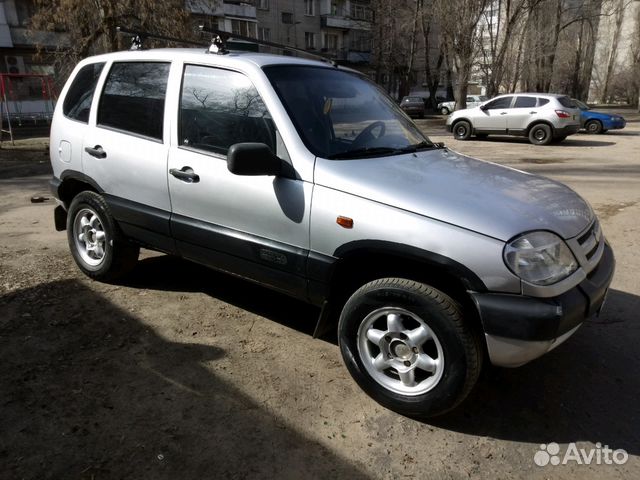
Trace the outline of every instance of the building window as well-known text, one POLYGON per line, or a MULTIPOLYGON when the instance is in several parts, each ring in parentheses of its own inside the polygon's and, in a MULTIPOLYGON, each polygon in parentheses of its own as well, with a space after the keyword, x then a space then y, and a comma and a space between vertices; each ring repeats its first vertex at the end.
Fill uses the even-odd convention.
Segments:
POLYGON ((305 0, 305 15, 313 16, 315 14, 314 9, 314 0, 305 0))
POLYGON ((257 8, 263 10, 268 10, 269 8, 269 0, 258 0, 257 4, 257 8))
POLYGON ((354 0, 351 4, 351 17, 355 19, 369 21, 373 21, 373 12, 371 8, 367 5, 358 3, 354 0))
POLYGON ((256 37, 255 32, 255 23, 242 20, 238 20, 232 19, 231 22, 232 29, 232 33, 237 35, 254 38, 256 37))
POLYGON ((306 49, 315 49, 315 33, 309 32, 305 32, 305 45, 306 49))
POLYGON ((294 23, 293 18, 293 13, 287 12, 282 12, 281 16, 283 25, 284 24, 292 24, 294 23))
POLYGON ((337 50, 338 46, 338 36, 335 34, 330 34, 326 33, 324 38, 325 42, 324 43, 324 48, 328 50, 337 50))
POLYGON ((271 39, 270 29, 268 28, 262 27, 258 27, 258 38, 259 40, 270 41, 271 39))
POLYGON ((351 40, 350 42, 351 50, 363 52, 371 52, 371 37, 369 32, 363 31, 358 31, 354 30, 350 32, 351 40))

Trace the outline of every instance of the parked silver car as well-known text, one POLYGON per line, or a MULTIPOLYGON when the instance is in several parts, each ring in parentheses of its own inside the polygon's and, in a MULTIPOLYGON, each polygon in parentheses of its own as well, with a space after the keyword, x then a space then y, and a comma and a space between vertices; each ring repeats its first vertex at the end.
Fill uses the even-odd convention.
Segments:
POLYGON ((166 252, 231 273, 319 306, 315 336, 336 329, 342 357, 355 381, 379 403, 406 415, 425 416, 441 414, 461 403, 476 382, 485 357, 498 366, 520 366, 558 346, 601 308, 614 271, 613 253, 589 204, 567 186, 544 178, 463 156, 431 142, 384 92, 357 72, 316 61, 251 53, 214 54, 196 50, 165 49, 114 53, 85 59, 74 70, 57 103, 51 130, 52 191, 60 202, 53 215, 57 230, 66 230, 70 252, 81 271, 95 280, 114 281, 135 267, 140 247, 166 252))
MULTIPOLYGON (((444 115, 448 115, 455 110, 457 101, 454 100, 438 103, 437 108, 440 113, 444 115)), ((466 100, 467 108, 472 108, 478 106, 487 100, 487 97, 483 95, 467 95, 466 100)))
POLYGON ((563 140, 568 136, 578 132, 580 128, 580 111, 570 97, 562 95, 531 93, 520 93, 499 96, 474 108, 456 111, 448 117, 446 124, 457 140, 468 140, 473 134, 478 138, 485 138, 489 135, 500 135, 523 136, 528 137, 531 143, 537 145, 547 145, 554 141, 559 142, 563 140))

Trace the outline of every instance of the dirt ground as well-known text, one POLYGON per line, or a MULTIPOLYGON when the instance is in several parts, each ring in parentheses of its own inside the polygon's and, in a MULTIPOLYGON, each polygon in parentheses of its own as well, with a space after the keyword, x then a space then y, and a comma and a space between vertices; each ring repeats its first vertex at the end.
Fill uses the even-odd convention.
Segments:
POLYGON ((619 266, 603 315, 587 322, 570 341, 546 356, 519 369, 485 368, 477 387, 463 405, 449 415, 427 423, 404 418, 377 405, 358 389, 344 368, 335 342, 311 339, 316 309, 259 287, 179 260, 145 251, 133 275, 118 286, 96 283, 82 276, 69 255, 65 233, 53 230, 53 202, 30 203, 32 195, 48 195, 43 142, 33 141, 12 149, 0 148, 0 478, 9 479, 344 478, 488 478, 640 478, 640 319, 640 258, 635 250, 640 246, 640 116, 627 110, 628 129, 603 135, 574 135, 558 146, 534 147, 519 139, 456 142, 443 130, 443 118, 417 121, 435 141, 445 141, 452 149, 566 182, 592 203, 614 248, 619 266), (630 458, 625 465, 567 465, 538 467, 533 460, 541 445, 552 442, 588 449, 601 445, 626 450, 630 458))

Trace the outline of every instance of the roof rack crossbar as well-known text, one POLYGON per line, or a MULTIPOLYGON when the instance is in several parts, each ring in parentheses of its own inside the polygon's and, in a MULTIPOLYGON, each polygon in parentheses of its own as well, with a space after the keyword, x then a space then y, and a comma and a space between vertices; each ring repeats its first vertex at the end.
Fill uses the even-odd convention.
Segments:
POLYGON ((144 48, 144 41, 148 38, 184 44, 201 47, 207 47, 206 43, 172 37, 138 30, 121 27, 117 26, 116 29, 118 33, 131 36, 132 37, 131 44, 131 50, 140 50, 144 48))
POLYGON ((215 35, 212 39, 212 45, 210 49, 210 53, 217 53, 222 54, 229 53, 226 44, 229 38, 248 42, 264 46, 267 46, 300 53, 308 56, 313 57, 337 67, 337 63, 331 58, 299 48, 273 42, 240 35, 211 28, 201 25, 199 28, 201 32, 215 35))

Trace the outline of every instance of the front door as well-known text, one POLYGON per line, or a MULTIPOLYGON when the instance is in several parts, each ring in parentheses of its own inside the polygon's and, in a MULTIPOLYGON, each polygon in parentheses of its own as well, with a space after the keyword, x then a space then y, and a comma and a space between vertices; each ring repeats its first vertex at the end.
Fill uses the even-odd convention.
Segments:
POLYGON ((260 95, 249 78, 242 73, 221 68, 186 64, 184 68, 182 86, 178 110, 173 117, 177 119, 177 142, 170 149, 168 182, 172 206, 171 229, 181 256, 305 297, 306 293, 305 269, 309 246, 309 213, 312 185, 297 179, 271 176, 241 176, 232 174, 227 168, 226 155, 230 145, 245 142, 266 143, 278 156, 287 160, 288 154, 275 125, 260 95))
POLYGON ((511 96, 504 97, 500 97, 486 104, 484 109, 480 110, 478 116, 474 118, 474 129, 479 132, 494 133, 506 133, 507 127, 507 117, 509 113, 513 97, 511 96))

